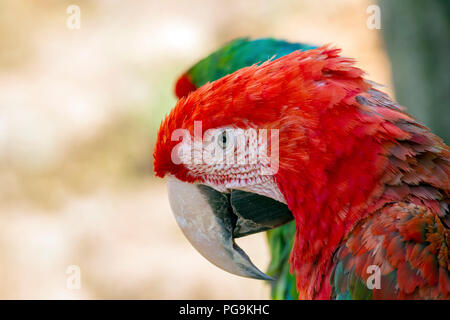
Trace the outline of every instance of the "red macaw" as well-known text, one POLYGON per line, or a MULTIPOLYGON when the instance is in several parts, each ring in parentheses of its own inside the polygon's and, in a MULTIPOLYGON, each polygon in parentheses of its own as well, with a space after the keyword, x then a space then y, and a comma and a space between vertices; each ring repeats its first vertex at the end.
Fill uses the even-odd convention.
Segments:
MULTIPOLYGON (((175 87, 175 93, 178 98, 182 98, 206 83, 211 82, 242 68, 248 66, 283 56, 297 50, 308 50, 318 47, 309 44, 288 42, 280 39, 268 38, 251 39, 247 38, 238 38, 226 44, 196 63, 185 72, 177 79, 175 87)), ((266 273, 275 279, 270 282, 271 288, 271 298, 277 300, 294 299, 298 299, 295 275, 290 273, 289 258, 292 247, 295 231, 295 222, 292 221, 279 227, 266 231, 270 257, 270 263, 266 273)))
MULTIPOLYGON (((296 275, 299 299, 450 299, 450 266, 449 261, 450 229, 449 201, 450 149, 435 135, 405 112, 402 108, 363 77, 363 71, 355 67, 352 59, 341 57, 339 49, 324 46, 303 52, 296 51, 278 59, 244 68, 199 88, 180 100, 161 124, 154 153, 154 167, 157 177, 167 177, 171 206, 179 225, 194 247, 214 264, 234 274, 261 279, 270 279, 252 264, 249 258, 234 242, 234 238, 276 227, 293 219, 297 225, 290 259, 291 269, 296 275), (223 155, 248 160, 251 156, 253 139, 245 139, 244 149, 235 148, 236 133, 251 129, 277 132, 275 145, 265 145, 272 155, 262 154, 262 161, 215 162, 208 158, 213 147, 223 151, 223 155)), ((265 143, 258 139, 258 147, 265 143)))

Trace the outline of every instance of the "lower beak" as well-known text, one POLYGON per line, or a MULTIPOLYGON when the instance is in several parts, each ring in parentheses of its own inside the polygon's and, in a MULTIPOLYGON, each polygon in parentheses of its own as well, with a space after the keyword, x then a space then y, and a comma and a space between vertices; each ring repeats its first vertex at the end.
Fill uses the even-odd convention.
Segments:
POLYGON ((205 258, 218 267, 230 273, 245 277, 266 280, 272 280, 272 278, 266 275, 255 266, 245 252, 235 243, 234 239, 243 236, 275 228, 290 221, 294 218, 286 205, 273 199, 252 193, 232 189, 230 193, 222 193, 204 185, 186 183, 170 176, 168 180, 169 201, 177 222, 186 237, 190 242, 205 258))

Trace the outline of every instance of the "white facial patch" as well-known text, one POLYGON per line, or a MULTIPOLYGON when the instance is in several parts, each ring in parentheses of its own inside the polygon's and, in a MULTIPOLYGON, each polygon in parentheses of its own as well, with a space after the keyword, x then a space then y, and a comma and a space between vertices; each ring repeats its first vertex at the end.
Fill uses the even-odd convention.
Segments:
POLYGON ((257 129, 223 128, 207 129, 202 136, 201 123, 194 122, 194 137, 185 134, 183 141, 177 145, 177 156, 188 170, 192 176, 200 178, 205 184, 221 192, 225 192, 230 189, 236 189, 260 194, 284 203, 286 202, 275 181, 274 176, 278 169, 278 130, 257 129), (268 152, 268 143, 270 139, 270 156, 268 152))

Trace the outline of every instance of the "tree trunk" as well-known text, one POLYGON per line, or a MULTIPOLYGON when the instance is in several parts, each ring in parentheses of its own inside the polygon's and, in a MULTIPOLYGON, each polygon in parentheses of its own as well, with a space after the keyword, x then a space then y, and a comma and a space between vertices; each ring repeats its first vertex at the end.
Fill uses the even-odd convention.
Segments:
POLYGON ((428 126, 448 144, 450 143, 450 0, 432 0, 428 1, 414 0, 378 0, 381 9, 382 29, 386 48, 391 61, 394 86, 397 101, 408 108, 410 113, 415 116, 418 120, 428 126))

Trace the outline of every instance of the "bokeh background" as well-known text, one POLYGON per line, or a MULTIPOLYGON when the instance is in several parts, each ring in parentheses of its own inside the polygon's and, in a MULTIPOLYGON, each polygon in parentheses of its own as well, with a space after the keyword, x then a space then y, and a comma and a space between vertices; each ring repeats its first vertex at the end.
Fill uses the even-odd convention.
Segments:
MULTIPOLYGON (((170 0, 166 1, 55 1, 1 0, 0 5, 0 299, 101 299, 197 299, 256 299, 269 297, 269 287, 262 282, 240 278, 226 273, 211 265, 192 248, 179 230, 169 208, 164 181, 155 178, 152 169, 152 153, 157 129, 162 118, 175 103, 173 88, 176 78, 196 61, 235 37, 275 37, 315 44, 332 43, 342 48, 345 55, 354 57, 372 80, 386 85, 385 91, 394 96, 391 67, 383 36, 386 28, 370 30, 367 26, 369 0, 219 1, 170 0), (66 11, 69 5, 78 5, 81 11, 80 29, 69 29, 66 24, 70 15, 66 11), (82 287, 74 290, 67 286, 69 267, 73 265, 80 266, 82 287)), ((269 264, 264 235, 255 235, 238 241, 261 269, 269 264)), ((434 125, 429 113, 418 108, 414 113, 425 116, 427 125, 434 125)), ((444 81, 443 99, 448 107, 448 76, 444 81)), ((403 66, 403 77, 414 77, 417 73, 408 73, 408 66, 403 66)), ((382 19, 387 4, 382 4, 382 19)))

